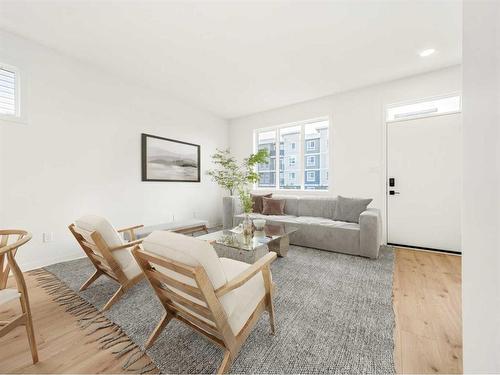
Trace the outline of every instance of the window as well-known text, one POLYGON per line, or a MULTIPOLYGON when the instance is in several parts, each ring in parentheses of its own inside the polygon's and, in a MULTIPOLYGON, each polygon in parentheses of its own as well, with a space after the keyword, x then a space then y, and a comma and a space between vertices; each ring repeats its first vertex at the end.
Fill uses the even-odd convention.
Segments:
POLYGON ((0 64, 0 117, 6 119, 13 119, 20 118, 19 87, 19 75, 17 69, 15 68, 0 64))
POLYGON ((268 163, 258 165, 257 171, 258 171, 260 176, 259 187, 273 187, 275 183, 274 181, 275 179, 276 167, 275 163, 276 157, 276 143, 275 132, 265 132, 259 133, 257 141, 257 145, 258 149, 267 149, 270 156, 268 163))
POLYGON ((271 150, 270 165, 269 169, 271 172, 269 182, 262 180, 263 166, 259 165, 258 170, 261 176, 258 187, 272 187, 277 189, 328 190, 329 150, 329 121, 325 118, 297 123, 273 127, 255 131, 255 141, 256 149, 260 149, 265 144, 270 144, 271 150), (276 155, 276 145, 279 141, 278 155, 276 155), (277 172, 280 178, 275 178, 277 172))
POLYGON ((426 117, 460 112, 461 108, 461 97, 458 95, 453 95, 451 96, 447 96, 417 101, 411 103, 390 105, 387 110, 386 117, 387 122, 401 121, 410 119, 426 117))

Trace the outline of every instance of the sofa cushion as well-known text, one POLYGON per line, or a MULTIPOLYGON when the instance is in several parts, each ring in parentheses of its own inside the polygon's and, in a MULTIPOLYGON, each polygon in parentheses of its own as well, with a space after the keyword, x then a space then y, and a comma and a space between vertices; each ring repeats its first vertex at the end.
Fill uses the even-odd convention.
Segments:
POLYGON ((360 214, 366 210, 368 205, 372 202, 372 199, 350 198, 343 197, 339 195, 337 202, 337 207, 335 211, 334 219, 340 221, 359 223, 359 218, 360 214))
POLYGON ((282 215, 284 214, 285 200, 281 199, 271 198, 262 197, 263 203, 263 207, 262 214, 267 215, 282 215))
MULTIPOLYGON (((321 224, 315 223, 304 223, 298 222, 289 224, 299 229, 290 235, 290 243, 295 245, 340 252, 351 254, 359 254, 360 244, 360 229, 359 224, 325 220, 321 224)), ((297 218, 297 221, 304 220, 297 218)))
POLYGON ((272 197, 272 193, 267 194, 263 195, 259 194, 251 194, 251 196, 253 204, 252 211, 255 213, 262 213, 263 207, 263 197, 270 198, 272 197))
MULTIPOLYGON (((108 247, 116 247, 124 244, 124 242, 119 234, 107 219, 103 217, 95 215, 85 215, 75 221, 76 227, 82 229, 87 232, 92 232, 97 231, 106 243, 108 247)), ((138 266, 128 248, 111 252, 114 258, 127 278, 131 279, 141 273, 140 267, 138 266)), ((93 242, 91 238, 86 240, 93 242)))
POLYGON ((300 198, 298 196, 288 195, 273 195, 273 198, 281 199, 285 200, 285 204, 284 213, 286 215, 298 216, 298 202, 300 198))
POLYGON ((331 197, 301 197, 298 201, 298 212, 297 216, 320 217, 328 218, 333 219, 335 211, 336 203, 336 199, 331 197))

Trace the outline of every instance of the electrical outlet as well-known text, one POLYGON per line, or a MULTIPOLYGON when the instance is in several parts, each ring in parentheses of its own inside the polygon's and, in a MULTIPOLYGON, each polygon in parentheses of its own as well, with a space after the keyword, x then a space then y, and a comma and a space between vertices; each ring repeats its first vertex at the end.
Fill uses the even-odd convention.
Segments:
POLYGON ((53 240, 53 232, 43 232, 42 237, 42 241, 46 243, 48 242, 52 242, 53 240))

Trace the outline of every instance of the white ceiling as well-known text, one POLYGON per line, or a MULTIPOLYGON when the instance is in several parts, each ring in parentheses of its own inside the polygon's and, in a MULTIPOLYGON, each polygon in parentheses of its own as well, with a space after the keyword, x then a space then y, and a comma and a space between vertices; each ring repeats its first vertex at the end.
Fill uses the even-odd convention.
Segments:
POLYGON ((315 98, 354 88, 436 69, 461 62, 461 2, 440 0, 430 1, 227 1, 126 1, 56 0, 50 1, 0 0, 0 27, 54 48, 173 95, 225 118, 233 118, 315 98), (438 52, 427 58, 418 57, 418 51, 434 47, 438 52))

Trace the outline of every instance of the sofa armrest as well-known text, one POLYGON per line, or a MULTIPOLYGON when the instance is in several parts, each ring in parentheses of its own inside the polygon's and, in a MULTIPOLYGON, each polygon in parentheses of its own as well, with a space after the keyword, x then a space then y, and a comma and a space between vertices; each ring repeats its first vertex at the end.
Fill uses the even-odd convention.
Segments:
POLYGON ((243 210, 240 203, 238 198, 233 196, 227 196, 223 198, 223 229, 229 229, 234 227, 234 216, 243 213, 243 210))
POLYGON ((380 210, 375 208, 369 208, 361 213, 359 222, 360 226, 360 249, 363 253, 363 255, 372 258, 378 258, 379 250, 381 242, 381 234, 382 230, 380 210))

